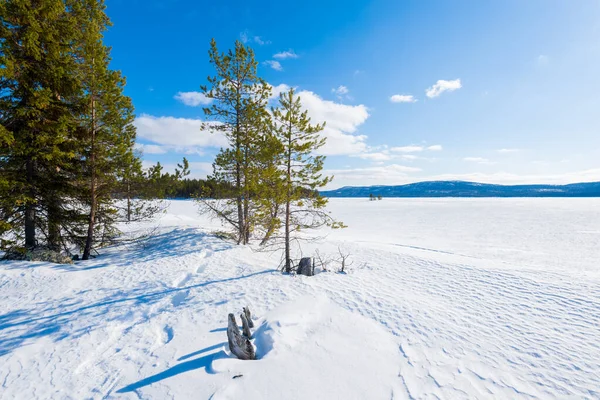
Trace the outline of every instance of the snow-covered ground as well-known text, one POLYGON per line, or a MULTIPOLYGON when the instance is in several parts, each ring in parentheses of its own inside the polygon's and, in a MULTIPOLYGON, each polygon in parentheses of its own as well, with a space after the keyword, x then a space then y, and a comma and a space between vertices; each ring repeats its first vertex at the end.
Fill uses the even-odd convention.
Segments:
POLYGON ((364 199, 332 199, 330 210, 350 227, 332 232, 322 242, 303 245, 305 256, 319 248, 321 253, 335 255, 339 245, 353 256, 348 274, 321 273, 314 277, 285 276, 275 271, 281 257, 231 245, 210 234, 220 225, 197 214, 193 202, 173 201, 168 213, 157 223, 133 227, 149 231, 158 224, 152 238, 140 244, 108 249, 99 258, 70 266, 19 262, 0 262, 0 399, 138 398, 149 399, 247 399, 596 398, 600 398, 600 199, 386 199, 374 203, 364 199), (230 357, 226 342, 227 313, 238 315, 247 304, 256 316, 255 343, 259 360, 241 361, 230 357))

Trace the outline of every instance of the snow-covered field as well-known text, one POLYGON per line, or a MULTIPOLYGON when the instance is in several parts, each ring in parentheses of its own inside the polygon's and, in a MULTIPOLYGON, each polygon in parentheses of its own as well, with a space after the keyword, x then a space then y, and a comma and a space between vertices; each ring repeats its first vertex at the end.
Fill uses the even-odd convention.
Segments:
POLYGON ((352 255, 353 264, 346 275, 327 271, 311 278, 278 274, 279 254, 258 253, 247 247, 235 247, 210 234, 219 228, 219 223, 197 215, 193 202, 175 201, 159 222, 134 228, 148 230, 158 225, 153 237, 141 244, 108 249, 98 259, 69 266, 19 262, 0 262, 0 399, 138 398, 149 399, 245 399, 600 398, 600 199, 386 199, 374 203, 364 199, 332 199, 329 209, 350 227, 332 232, 322 242, 303 245, 305 256, 319 248, 322 254, 335 254, 339 245, 352 255), (240 361, 229 356, 226 340, 227 313, 238 315, 247 304, 256 316, 254 335, 259 361, 240 361))

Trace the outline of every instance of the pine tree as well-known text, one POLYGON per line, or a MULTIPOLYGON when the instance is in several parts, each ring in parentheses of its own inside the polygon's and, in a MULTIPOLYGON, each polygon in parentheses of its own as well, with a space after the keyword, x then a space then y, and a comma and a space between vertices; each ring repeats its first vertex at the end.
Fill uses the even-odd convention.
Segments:
POLYGON ((311 121, 306 111, 302 110, 301 99, 295 93, 294 88, 280 94, 279 107, 272 110, 274 122, 273 128, 275 135, 281 144, 282 153, 280 158, 282 162, 281 169, 281 201, 285 208, 284 213, 284 251, 285 269, 288 274, 292 270, 291 245, 292 233, 304 229, 317 228, 324 225, 328 225, 334 228, 343 227, 342 223, 334 220, 324 209, 327 203, 327 199, 319 195, 318 190, 331 182, 333 177, 323 176, 322 172, 325 156, 315 154, 325 143, 326 139, 318 134, 324 129, 324 124, 311 125, 311 121))
POLYGON ((2 228, 8 235, 3 245, 23 245, 30 250, 38 245, 38 232, 43 235, 50 246, 56 248, 60 241, 61 198, 66 177, 63 172, 71 165, 74 157, 72 135, 76 122, 73 116, 78 105, 75 100, 79 91, 77 75, 73 73, 76 69, 76 61, 71 52, 72 45, 78 40, 80 33, 63 0, 5 0, 0 3, 0 123, 0 169, 2 177, 0 181, 0 213, 3 218, 2 228))
POLYGON ((271 87, 263 80, 257 76, 257 64, 252 49, 246 47, 240 41, 236 41, 234 51, 230 50, 226 53, 220 53, 213 38, 209 52, 210 62, 215 67, 216 75, 208 78, 209 85, 200 87, 206 97, 213 100, 213 104, 203 109, 208 121, 202 128, 224 134, 229 143, 229 148, 221 149, 214 162, 212 179, 223 184, 229 184, 233 190, 232 197, 216 202, 202 201, 203 207, 235 228, 238 244, 247 244, 256 223, 256 215, 253 208, 253 190, 261 174, 260 160, 265 154, 260 145, 264 132, 268 131, 269 117, 267 105, 271 92, 271 87))

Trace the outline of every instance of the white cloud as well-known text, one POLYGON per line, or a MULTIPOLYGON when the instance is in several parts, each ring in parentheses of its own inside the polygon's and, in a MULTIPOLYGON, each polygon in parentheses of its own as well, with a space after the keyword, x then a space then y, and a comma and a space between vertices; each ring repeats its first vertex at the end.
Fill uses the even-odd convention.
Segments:
POLYGON ((280 62, 279 61, 271 60, 267 60, 269 61, 265 61, 264 64, 269 66, 273 69, 277 71, 283 71, 283 68, 280 62))
POLYGON ((432 151, 442 151, 443 149, 442 145, 433 145, 428 147, 427 146, 427 150, 432 151))
POLYGON ((395 152, 406 153, 420 152, 424 150, 425 149, 421 146, 417 146, 411 145, 409 146, 393 147, 392 146, 391 151, 395 152))
POLYGON ((332 93, 334 93, 339 96, 344 95, 349 93, 349 90, 346 86, 342 85, 341 85, 337 88, 335 88, 331 89, 332 93))
POLYGON ((262 46, 262 45, 266 45, 271 44, 271 41, 265 40, 264 40, 259 36, 254 36, 253 39, 254 42, 262 46))
MULTIPOLYGON (((347 105, 323 99, 312 91, 298 91, 298 95, 301 99, 303 108, 307 110, 313 124, 326 122, 326 126, 322 133, 327 139, 326 144, 319 150, 319 154, 330 155, 353 155, 365 153, 368 149, 366 142, 368 136, 356 134, 358 127, 368 119, 369 115, 367 107, 363 105, 347 105)), ((227 140, 222 134, 205 131, 201 131, 202 120, 170 117, 157 117, 144 114, 135 119, 134 123, 138 132, 138 137, 162 146, 170 146, 184 151, 201 152, 201 148, 210 147, 218 148, 227 146, 227 140)), ((272 98, 278 97, 279 93, 289 90, 289 86, 285 84, 280 84, 272 87, 272 98)))
POLYGON ((146 144, 142 144, 136 143, 134 147, 135 147, 135 149, 140 151, 144 154, 163 154, 167 152, 168 151, 168 147, 157 145, 146 144))
POLYGON ((262 37, 254 35, 254 36, 250 35, 249 31, 247 30, 240 33, 240 40, 244 43, 250 43, 252 42, 262 46, 263 45, 267 45, 272 43, 268 40, 264 40, 262 37))
POLYGON ((212 133, 205 130, 201 130, 202 120, 170 117, 157 117, 145 114, 143 114, 135 119, 134 124, 137 129, 137 136, 142 139, 152 142, 158 145, 189 149, 194 148, 198 148, 211 147, 216 148, 227 147, 227 139, 220 133, 212 133))
POLYGON ((286 59, 290 58, 295 59, 299 57, 294 51, 295 50, 290 49, 290 50, 277 53, 273 55, 273 58, 282 59, 286 59))
POLYGON ((193 107, 201 105, 207 105, 211 103, 213 99, 206 97, 203 93, 197 92, 179 92, 173 97, 177 100, 188 106, 193 106, 193 107))
POLYGON ((479 157, 467 157, 463 158, 463 161, 470 162, 487 165, 495 164, 495 162, 493 162, 485 158, 479 157))
POLYGON ((511 148, 505 148, 497 150, 498 153, 503 154, 516 153, 521 151, 521 149, 511 148))
POLYGON ((447 91, 453 91, 461 88, 462 86, 460 79, 459 79, 449 81, 445 80, 439 80, 431 87, 426 90, 426 95, 430 98, 434 98, 439 96, 443 93, 447 91))
POLYGON ((401 95, 397 94, 390 97, 390 101, 394 103, 412 103, 417 102, 417 98, 416 100, 413 95, 401 95))
POLYGON ((320 154, 331 155, 347 155, 364 153, 368 148, 365 142, 368 136, 363 135, 354 135, 360 125, 361 125, 368 119, 369 115, 367 107, 363 105, 346 105, 323 99, 316 94, 310 91, 300 91, 298 94, 304 109, 308 110, 308 114, 311 119, 313 124, 318 123, 326 122, 326 126, 322 134, 327 138, 327 144, 320 149, 320 154))
POLYGON ((324 174, 331 175, 335 175, 332 184, 328 185, 328 189, 338 188, 344 186, 376 185, 381 184, 396 184, 410 179, 409 173, 421 172, 421 169, 397 164, 389 164, 391 165, 378 166, 363 168, 333 169, 324 171, 324 174))
POLYGON ((273 100, 278 99, 281 93, 289 91, 291 87, 285 84, 280 84, 276 86, 274 86, 270 85, 271 89, 271 95, 268 100, 273 100))
POLYGON ((355 157, 376 162, 388 161, 395 157, 395 156, 384 151, 382 152, 372 152, 353 155, 355 157))
POLYGON ((413 160, 419 159, 419 157, 411 154, 404 154, 400 157, 406 160, 415 161, 413 160))

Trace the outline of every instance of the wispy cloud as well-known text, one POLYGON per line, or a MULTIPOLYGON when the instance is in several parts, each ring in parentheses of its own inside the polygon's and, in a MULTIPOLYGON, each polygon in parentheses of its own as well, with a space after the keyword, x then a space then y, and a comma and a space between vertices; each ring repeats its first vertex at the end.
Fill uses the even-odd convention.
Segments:
POLYGON ((267 40, 263 40, 260 36, 254 36, 253 38, 254 42, 262 46, 263 45, 270 44, 271 42, 267 40))
POLYGON ((387 152, 384 151, 380 152, 371 152, 353 155, 353 157, 355 157, 367 160, 378 162, 384 161, 388 161, 395 157, 393 156, 395 155, 391 155, 387 152))
POLYGON ((283 68, 280 62, 275 60, 267 60, 269 61, 265 61, 264 64, 269 66, 273 69, 277 71, 283 71, 283 68))
POLYGON ((194 107, 202 105, 207 105, 211 103, 212 99, 206 97, 203 93, 197 92, 179 92, 173 97, 177 100, 188 106, 192 106, 194 107))
POLYGON ((396 152, 403 153, 407 153, 420 152, 424 150, 424 146, 419 146, 410 145, 410 146, 391 147, 391 151, 396 152))
POLYGON ((349 93, 349 89, 345 86, 344 85, 340 85, 338 88, 334 88, 330 90, 337 95, 345 95, 349 93))
POLYGON ((517 153, 521 151, 521 149, 515 148, 501 148, 503 149, 498 149, 497 152, 501 154, 517 153))
POLYGON ((402 154, 400 157, 403 159, 407 160, 412 161, 419 159, 419 157, 415 155, 411 154, 402 154))
POLYGON ((351 185, 395 184, 410 179, 410 174, 420 172, 420 168, 406 166, 399 164, 386 165, 361 168, 333 169, 324 171, 326 174, 335 176, 333 183, 328 186, 328 189, 338 188, 342 186, 351 185))
POLYGON ((441 93, 454 91, 462 87, 461 79, 451 80, 452 81, 444 80, 439 80, 432 86, 426 90, 427 97, 431 98, 435 98, 443 94, 441 93))
POLYGON ((164 154, 169 150, 168 147, 164 146, 147 144, 142 144, 137 143, 136 142, 135 149, 140 151, 145 154, 164 154))
POLYGON ((396 94, 390 97, 390 101, 394 103, 413 103, 417 101, 417 99, 412 95, 404 95, 396 94))
POLYGON ((487 165, 491 165, 496 163, 494 162, 482 157, 466 157, 462 159, 464 160, 463 161, 480 164, 487 165))
POLYGON ((273 55, 273 58, 280 59, 295 59, 299 57, 294 51, 295 50, 290 49, 290 50, 280 52, 273 55))
POLYGON ((271 41, 263 39, 261 36, 253 35, 251 35, 247 30, 240 33, 240 40, 244 43, 255 43, 261 46, 271 44, 271 41))
POLYGON ((442 145, 433 145, 428 147, 427 146, 427 150, 432 151, 442 151, 443 149, 442 145))

